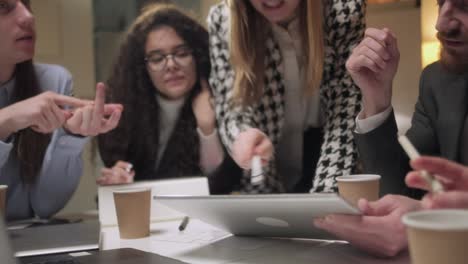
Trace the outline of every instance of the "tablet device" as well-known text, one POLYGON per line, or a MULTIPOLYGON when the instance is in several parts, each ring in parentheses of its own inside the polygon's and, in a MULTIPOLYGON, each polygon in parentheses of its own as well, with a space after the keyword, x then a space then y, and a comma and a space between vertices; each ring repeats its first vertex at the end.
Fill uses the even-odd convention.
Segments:
MULTIPOLYGON (((313 218, 322 217, 334 213, 359 215, 360 211, 351 205, 338 195, 334 193, 319 194, 289 194, 245 195, 221 195, 199 196, 153 196, 154 200, 164 205, 181 212, 191 217, 196 218, 235 235, 244 236, 279 237, 325 239, 335 239, 332 235, 314 227, 313 218)), ((191 228, 189 223, 187 229, 191 228)))

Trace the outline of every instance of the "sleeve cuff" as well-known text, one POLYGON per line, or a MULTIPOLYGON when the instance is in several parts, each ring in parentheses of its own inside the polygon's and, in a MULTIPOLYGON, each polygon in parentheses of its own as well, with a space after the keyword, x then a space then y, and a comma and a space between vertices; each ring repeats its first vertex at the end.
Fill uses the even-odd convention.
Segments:
POLYGON ((4 167, 3 166, 6 162, 7 161, 11 151, 13 149, 13 145, 12 143, 8 143, 0 140, 0 167, 4 167))
POLYGON ((212 133, 208 135, 205 135, 202 130, 198 127, 197 128, 197 132, 200 138, 200 139, 207 140, 212 139, 212 138, 217 136, 217 131, 215 128, 212 133))
POLYGON ((364 134, 369 132, 375 129, 384 123, 385 121, 390 115, 393 109, 390 105, 385 111, 364 119, 363 119, 358 118, 360 117, 362 112, 360 112, 357 116, 355 121, 356 123, 355 133, 360 134, 364 134))
POLYGON ((81 150, 88 141, 90 137, 86 137, 75 135, 70 134, 63 129, 64 128, 59 128, 56 133, 57 133, 58 143, 57 141, 58 146, 63 147, 70 147, 74 149, 80 149, 81 152, 81 150))

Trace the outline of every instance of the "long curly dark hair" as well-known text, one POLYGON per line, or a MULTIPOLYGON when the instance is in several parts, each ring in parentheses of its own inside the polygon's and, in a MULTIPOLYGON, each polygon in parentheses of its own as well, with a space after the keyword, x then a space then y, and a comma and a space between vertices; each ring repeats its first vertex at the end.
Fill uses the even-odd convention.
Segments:
MULTIPOLYGON (((98 137, 98 144, 101 157, 107 167, 112 167, 118 159, 133 163, 136 174, 136 180, 186 176, 200 173, 199 160, 199 139, 196 131, 197 125, 192 108, 192 100, 201 91, 200 78, 207 78, 210 71, 208 36, 207 30, 195 20, 173 5, 167 4, 156 4, 147 7, 130 28, 125 37, 121 46, 119 55, 108 83, 109 89, 107 101, 124 104, 124 111, 118 127, 109 133, 98 137), (177 158, 171 166, 176 168, 170 175, 158 175, 155 167, 159 145, 159 117, 160 109, 155 96, 156 90, 147 71, 145 63, 145 44, 149 33, 163 26, 168 26, 174 29, 177 33, 192 50, 196 65, 198 79, 183 107, 179 118, 167 146, 166 151, 172 151, 177 158)), ((165 161, 161 159, 161 167, 165 161)))

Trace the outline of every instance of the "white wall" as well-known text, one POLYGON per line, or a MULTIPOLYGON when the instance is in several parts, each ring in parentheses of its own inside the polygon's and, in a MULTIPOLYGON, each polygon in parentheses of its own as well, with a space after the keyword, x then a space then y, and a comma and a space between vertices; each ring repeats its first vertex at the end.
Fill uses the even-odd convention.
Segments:
POLYGON ((201 17, 204 19, 202 19, 206 26, 206 19, 208 15, 208 13, 210 9, 210 7, 220 2, 220 0, 201 0, 201 9, 200 7, 201 13, 201 17))
POLYGON ((436 0, 421 0, 421 12, 422 34, 422 39, 423 41, 434 40, 436 35, 436 31, 435 27, 437 19, 438 11, 438 5, 436 4, 436 0))
MULTIPOLYGON (((91 0, 32 0, 32 6, 36 19, 38 38, 36 57, 36 61, 63 65, 72 73, 74 80, 74 92, 77 97, 93 98, 95 85, 94 74, 94 61, 92 29, 92 9, 91 0)), ((84 163, 84 173, 77 191, 63 212, 74 212, 87 210, 95 208, 94 198, 97 192, 95 182, 94 175, 90 161, 88 145, 85 149, 83 157, 84 163)))

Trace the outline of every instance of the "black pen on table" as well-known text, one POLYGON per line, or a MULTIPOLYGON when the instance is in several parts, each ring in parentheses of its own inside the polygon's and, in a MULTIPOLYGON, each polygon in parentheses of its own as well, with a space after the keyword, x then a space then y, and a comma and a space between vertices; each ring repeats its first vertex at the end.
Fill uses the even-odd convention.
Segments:
POLYGON ((189 221, 189 217, 187 216, 185 216, 180 224, 178 228, 180 232, 181 231, 184 231, 187 226, 187 225, 189 221))

